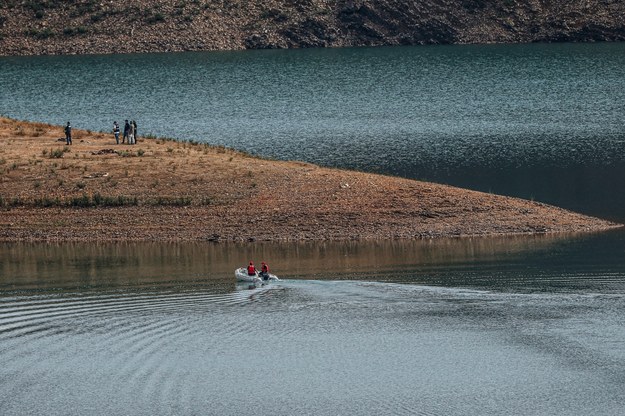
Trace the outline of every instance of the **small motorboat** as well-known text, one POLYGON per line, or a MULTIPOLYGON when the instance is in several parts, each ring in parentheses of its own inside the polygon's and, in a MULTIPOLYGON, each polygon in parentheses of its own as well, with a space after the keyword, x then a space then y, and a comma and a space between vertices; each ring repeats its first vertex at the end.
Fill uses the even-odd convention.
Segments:
POLYGON ((257 272, 256 271, 254 275, 249 275, 246 268, 242 267, 235 270, 235 276, 238 282, 239 281, 254 283, 261 283, 262 281, 257 272))
POLYGON ((254 275, 249 275, 246 267, 242 267, 235 270, 235 276, 238 281, 254 283, 260 283, 272 281, 279 281, 280 279, 276 276, 272 274, 268 273, 264 275, 256 271, 254 275))

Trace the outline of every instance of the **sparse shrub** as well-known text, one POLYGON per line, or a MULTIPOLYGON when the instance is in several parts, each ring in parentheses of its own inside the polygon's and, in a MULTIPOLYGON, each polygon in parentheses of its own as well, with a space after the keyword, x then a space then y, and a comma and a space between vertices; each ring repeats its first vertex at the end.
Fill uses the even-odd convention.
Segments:
POLYGON ((74 207, 88 207, 92 206, 92 204, 91 200, 88 195, 84 194, 80 197, 73 197, 70 202, 70 205, 74 207))
POLYGON ((260 18, 263 19, 272 19, 277 22, 283 22, 287 20, 288 20, 288 16, 279 10, 277 9, 270 9, 261 13, 260 18))
POLYGON ((90 19, 92 23, 96 23, 103 20, 107 15, 107 13, 105 12, 98 12, 100 13, 96 13, 90 16, 90 19))
POLYGON ((165 21, 165 17, 162 13, 158 12, 151 15, 146 18, 146 22, 149 24, 153 24, 165 21))
POLYGON ((33 137, 39 137, 47 132, 46 131, 46 130, 40 127, 35 127, 35 129, 33 133, 32 134, 33 137))
POLYGON ((137 155, 140 157, 142 157, 145 153, 146 152, 142 149, 140 149, 137 151, 137 155))
MULTIPOLYGON (((54 159, 62 158, 65 152, 65 150, 57 148, 58 149, 51 149, 49 152, 49 158, 54 159)), ((45 155, 47 153, 44 153, 44 157, 45 155)))
POLYGON ((27 31, 26 30, 26 35, 34 38, 40 40, 44 40, 54 36, 54 32, 49 28, 45 28, 40 30, 35 29, 31 29, 27 31))
POLYGON ((73 36, 85 34, 88 32, 87 28, 83 26, 79 26, 74 28, 72 27, 68 27, 63 29, 63 34, 66 36, 73 36))
POLYGON ((162 206, 188 206, 192 205, 192 198, 188 197, 164 197, 160 196, 157 198, 149 202, 151 205, 162 206))
POLYGON ((58 197, 53 199, 48 197, 42 197, 44 198, 35 199, 33 202, 34 206, 39 207, 45 207, 62 206, 62 204, 59 198, 58 197))
POLYGON ((95 206, 104 206, 109 207, 138 205, 138 200, 136 197, 132 197, 119 196, 115 197, 107 196, 102 196, 99 192, 93 195, 92 204, 95 206))
POLYGON ((109 197, 105 198, 104 203, 104 205, 109 206, 125 206, 134 205, 134 206, 138 205, 138 200, 136 197, 132 198, 130 198, 122 196, 117 196, 119 197, 109 197))
POLYGON ((99 193, 97 193, 93 195, 93 201, 94 205, 99 206, 97 205, 102 205, 103 199, 102 195, 99 193))

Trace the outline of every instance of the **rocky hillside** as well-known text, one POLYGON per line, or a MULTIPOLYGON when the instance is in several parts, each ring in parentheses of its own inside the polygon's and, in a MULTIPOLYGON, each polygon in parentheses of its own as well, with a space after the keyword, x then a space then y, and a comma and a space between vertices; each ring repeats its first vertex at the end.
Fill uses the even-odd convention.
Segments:
POLYGON ((0 55, 101 53, 269 48, 284 48, 469 43, 557 42, 562 41, 625 41, 625 1, 621 0, 1 0, 0 5, 0 55))

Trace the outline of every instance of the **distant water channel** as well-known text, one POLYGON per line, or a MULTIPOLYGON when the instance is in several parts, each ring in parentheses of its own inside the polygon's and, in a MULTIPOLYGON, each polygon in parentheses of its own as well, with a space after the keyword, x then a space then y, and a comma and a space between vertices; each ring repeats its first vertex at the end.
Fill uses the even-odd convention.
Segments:
MULTIPOLYGON (((622 415, 625 401, 625 232, 619 230, 599 234, 444 240, 299 244, 0 244, 0 415, 400 415, 622 415), (233 270, 251 259, 268 261, 283 282, 253 289, 235 282, 233 270)), ((113 120, 137 119, 140 133, 203 141, 237 148, 267 157, 290 159, 429 180, 542 201, 625 222, 625 44, 559 45, 461 46, 89 56, 0 58, 0 115, 108 131, 113 120)))

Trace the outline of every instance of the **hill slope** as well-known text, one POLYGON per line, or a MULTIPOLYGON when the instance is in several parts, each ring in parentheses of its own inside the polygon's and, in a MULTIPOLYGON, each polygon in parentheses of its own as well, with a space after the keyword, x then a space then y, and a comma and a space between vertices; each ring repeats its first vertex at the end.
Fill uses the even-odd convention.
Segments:
POLYGON ((57 54, 215 50, 254 48, 283 48, 472 43, 498 43, 576 41, 625 41, 625 3, 621 0, 415 0, 84 0, 5 0, 0 3, 0 55, 57 54))

